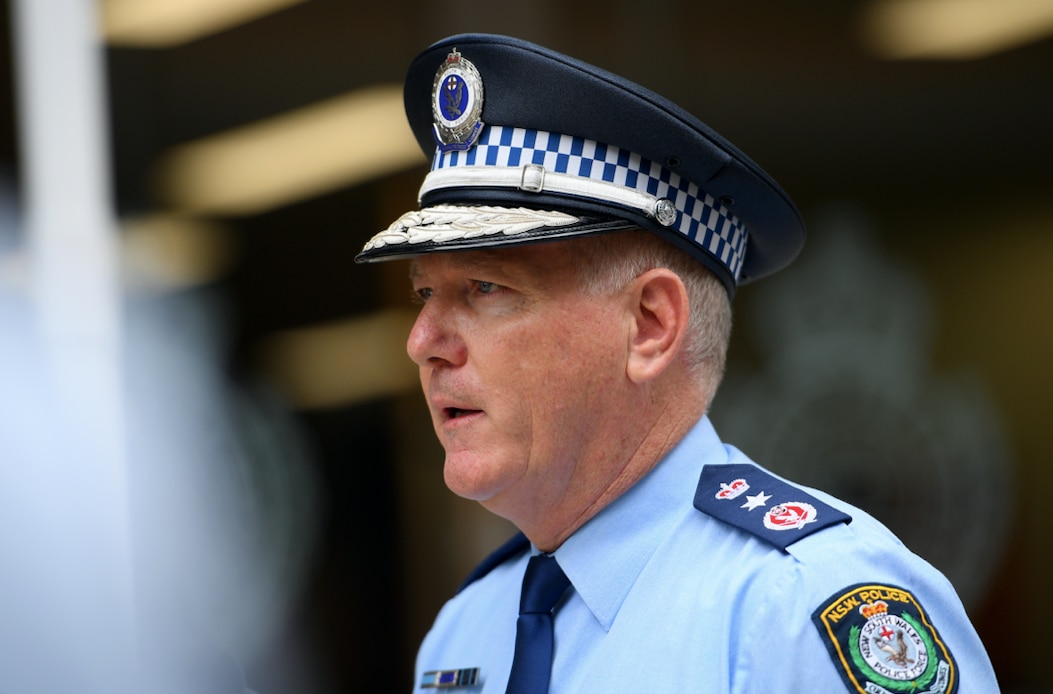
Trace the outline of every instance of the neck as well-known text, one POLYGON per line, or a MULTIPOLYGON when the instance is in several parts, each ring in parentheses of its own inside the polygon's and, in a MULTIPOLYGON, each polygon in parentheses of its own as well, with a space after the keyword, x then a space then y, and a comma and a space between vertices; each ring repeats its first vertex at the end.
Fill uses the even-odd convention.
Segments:
POLYGON ((552 552, 581 527, 638 482, 660 463, 703 415, 706 403, 701 401, 692 402, 681 398, 650 398, 650 405, 637 410, 627 409, 635 423, 613 448, 605 440, 603 449, 576 466, 576 472, 553 504, 537 503, 527 504, 524 513, 506 516, 543 552, 552 552))

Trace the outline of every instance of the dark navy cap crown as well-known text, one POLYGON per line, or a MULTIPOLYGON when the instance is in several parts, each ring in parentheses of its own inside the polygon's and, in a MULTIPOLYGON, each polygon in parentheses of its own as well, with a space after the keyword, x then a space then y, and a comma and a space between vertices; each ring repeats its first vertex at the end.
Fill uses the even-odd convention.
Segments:
POLYGON ((423 151, 434 159, 420 192, 420 210, 409 213, 369 241, 357 260, 370 261, 390 257, 555 239, 636 227, 653 231, 696 257, 722 279, 729 289, 780 270, 795 257, 804 243, 804 225, 792 201, 771 177, 723 137, 669 100, 614 74, 534 44, 505 36, 466 34, 443 39, 414 59, 406 78, 404 98, 409 123, 423 151))

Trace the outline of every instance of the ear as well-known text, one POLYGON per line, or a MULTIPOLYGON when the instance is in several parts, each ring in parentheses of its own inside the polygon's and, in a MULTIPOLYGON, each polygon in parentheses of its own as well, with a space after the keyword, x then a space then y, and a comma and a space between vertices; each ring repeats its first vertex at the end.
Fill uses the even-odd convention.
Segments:
POLYGON ((657 268, 640 275, 629 287, 632 313, 631 320, 627 374, 634 383, 642 383, 653 380, 668 368, 678 356, 686 335, 690 309, 686 288, 678 275, 666 268, 657 268))

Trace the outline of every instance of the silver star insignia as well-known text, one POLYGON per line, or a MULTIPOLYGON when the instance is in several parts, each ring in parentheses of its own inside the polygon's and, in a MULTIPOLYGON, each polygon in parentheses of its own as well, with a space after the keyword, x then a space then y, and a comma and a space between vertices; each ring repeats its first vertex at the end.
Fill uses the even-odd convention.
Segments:
POLYGON ((754 509, 765 505, 767 501, 771 498, 771 494, 766 494, 761 490, 757 495, 746 495, 746 502, 741 507, 750 511, 754 509))

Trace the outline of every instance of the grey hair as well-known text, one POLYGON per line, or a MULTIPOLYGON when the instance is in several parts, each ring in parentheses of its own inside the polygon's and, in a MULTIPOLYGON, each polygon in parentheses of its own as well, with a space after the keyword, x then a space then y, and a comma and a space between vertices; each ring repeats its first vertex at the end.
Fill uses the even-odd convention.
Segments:
POLYGON ((618 291, 643 273, 656 268, 666 268, 678 275, 685 286, 689 298, 690 312, 688 330, 683 349, 686 364, 691 373, 700 379, 708 401, 712 400, 723 377, 732 325, 731 300, 722 282, 698 260, 652 233, 640 230, 604 234, 580 239, 579 281, 584 292, 595 295, 609 294, 618 291))

